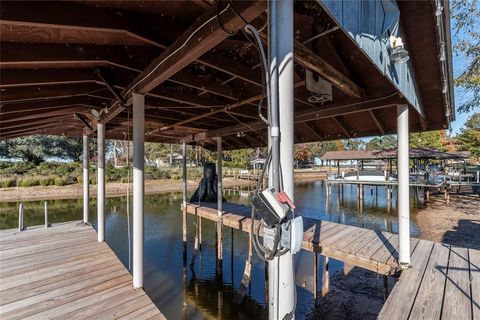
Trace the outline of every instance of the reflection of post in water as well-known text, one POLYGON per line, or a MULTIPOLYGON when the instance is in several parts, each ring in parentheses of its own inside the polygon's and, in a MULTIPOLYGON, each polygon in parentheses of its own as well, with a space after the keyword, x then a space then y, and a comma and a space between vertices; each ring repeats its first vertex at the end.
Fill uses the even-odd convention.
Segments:
POLYGON ((362 214, 363 212, 363 200, 362 198, 358 198, 357 201, 359 213, 362 214))
POLYGON ((231 259, 230 263, 231 271, 231 283, 233 287, 234 285, 234 232, 233 228, 230 228, 231 232, 231 259))
POLYGON ((314 304, 316 306, 318 302, 318 258, 318 254, 315 252, 313 252, 313 286, 314 304))
POLYGON ((324 259, 322 269, 322 289, 321 296, 324 297, 328 294, 329 290, 329 259, 327 256, 323 256, 324 259))

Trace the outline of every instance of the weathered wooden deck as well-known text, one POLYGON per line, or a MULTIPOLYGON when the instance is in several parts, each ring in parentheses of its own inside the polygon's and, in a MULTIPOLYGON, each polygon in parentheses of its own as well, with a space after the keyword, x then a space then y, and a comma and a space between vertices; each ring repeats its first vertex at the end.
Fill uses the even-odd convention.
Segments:
MULTIPOLYGON (((448 245, 411 238, 412 268, 404 270, 386 302, 379 317, 385 319, 480 319, 480 250, 452 247, 448 245)), ((385 275, 391 275, 398 272, 398 236, 387 232, 377 232, 372 230, 325 221, 304 218, 304 228, 303 249, 310 251, 385 275)), ((222 220, 224 225, 247 232, 251 230, 251 208, 237 204, 223 203, 224 214, 222 220)), ((214 221, 218 220, 216 204, 187 204, 187 212, 214 221)))
POLYGON ((89 226, 77 226, 77 221, 55 225, 47 229, 40 227, 20 232, 16 229, 0 231, 0 319, 83 319, 87 318, 98 319, 166 319, 143 290, 133 290, 132 285, 132 278, 130 274, 106 243, 98 243, 95 230, 89 226))

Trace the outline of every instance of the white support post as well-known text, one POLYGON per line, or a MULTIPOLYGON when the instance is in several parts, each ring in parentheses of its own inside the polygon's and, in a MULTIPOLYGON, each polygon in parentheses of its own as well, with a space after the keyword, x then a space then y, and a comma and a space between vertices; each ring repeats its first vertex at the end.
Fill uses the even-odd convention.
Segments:
POLYGON ((143 288, 143 283, 144 227, 144 117, 145 96, 143 95, 133 93, 133 98, 133 288, 143 288))
MULTIPOLYGON (((218 267, 221 268, 221 264, 223 259, 223 243, 222 226, 223 204, 222 176, 222 159, 223 161, 222 152, 222 138, 218 136, 217 141, 217 213, 218 217, 217 226, 217 253, 218 267)), ((221 269, 217 270, 221 272, 221 269)))
POLYGON ((86 225, 89 221, 89 155, 88 140, 88 136, 84 134, 83 137, 83 221, 86 225))
POLYGON ((187 160, 186 143, 183 143, 182 146, 182 201, 182 229, 183 251, 183 262, 185 268, 187 259, 187 207, 186 209, 187 203, 187 168, 186 164, 187 160))
POLYGON ((44 203, 44 218, 45 228, 48 228, 48 203, 46 200, 44 203))
POLYGON ((23 214, 24 208, 23 203, 20 203, 19 205, 18 222, 18 231, 22 231, 24 230, 23 219, 23 214))
POLYGON ((105 231, 105 149, 104 145, 105 141, 105 124, 99 122, 97 125, 97 230, 98 242, 103 242, 105 239, 104 233, 105 231))
MULTIPOLYGON (((293 116, 294 108, 293 104, 294 100, 293 75, 294 70, 293 47, 293 1, 276 1, 275 6, 276 40, 271 39, 276 46, 276 56, 278 63, 278 93, 280 140, 280 157, 281 177, 283 184, 283 191, 294 201, 293 161, 294 145, 294 129, 293 116)), ((294 312, 296 299, 295 278, 295 274, 293 256, 290 251, 285 254, 269 262, 269 319, 282 319, 291 316, 290 320, 295 318, 294 312)))
POLYGON ((398 173, 398 205, 399 227, 399 263, 407 268, 410 264, 410 219, 409 196, 409 147, 408 143, 409 135, 408 105, 397 105, 397 123, 398 145, 398 160, 397 167, 398 173))

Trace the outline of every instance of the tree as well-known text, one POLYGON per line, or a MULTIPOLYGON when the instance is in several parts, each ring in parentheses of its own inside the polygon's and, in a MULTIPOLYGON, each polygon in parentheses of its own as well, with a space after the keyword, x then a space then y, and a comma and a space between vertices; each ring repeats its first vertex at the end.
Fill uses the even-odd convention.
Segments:
POLYGON ((480 33, 478 27, 478 18, 480 15, 480 1, 476 0, 453 0, 451 3, 451 9, 454 33, 453 35, 454 45, 454 49, 457 55, 463 57, 465 61, 462 72, 456 77, 455 82, 463 96, 464 102, 458 108, 458 112, 468 112, 477 108, 480 104, 480 33))
POLYGON ((379 137, 375 137, 365 144, 366 149, 369 150, 383 150, 395 148, 397 145, 397 139, 392 135, 385 135, 387 136, 379 137))
POLYGON ((32 162, 37 165, 44 161, 46 155, 45 150, 46 141, 45 136, 37 136, 32 136, 22 137, 6 140, 4 143, 6 144, 2 148, 5 153, 3 156, 7 158, 20 158, 24 161, 28 162, 32 162))
POLYGON ((460 133, 457 135, 456 140, 460 150, 469 151, 472 158, 476 158, 477 163, 480 159, 480 113, 476 113, 471 116, 466 122, 460 133))
POLYGON ((362 150, 364 147, 364 143, 362 140, 358 139, 350 139, 343 141, 343 145, 344 145, 346 150, 362 150))
POLYGON ((312 150, 311 146, 307 144, 303 144, 299 145, 296 145, 295 148, 294 155, 294 159, 299 162, 308 162, 312 160, 314 156, 312 150))
POLYGON ((57 158, 79 162, 82 160, 83 152, 83 143, 82 138, 69 137, 63 136, 45 136, 44 139, 44 150, 45 156, 57 158))
POLYGON ((445 147, 442 142, 442 141, 445 136, 445 132, 442 130, 438 130, 436 131, 432 131, 416 133, 411 133, 409 136, 409 148, 424 148, 435 149, 441 151, 445 151, 445 147))

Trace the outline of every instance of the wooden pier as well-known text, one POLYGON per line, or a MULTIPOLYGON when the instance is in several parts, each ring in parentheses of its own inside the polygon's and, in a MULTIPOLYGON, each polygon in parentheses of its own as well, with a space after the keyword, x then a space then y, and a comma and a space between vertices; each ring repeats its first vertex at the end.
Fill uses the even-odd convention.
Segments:
MULTIPOLYGON (((439 314, 453 315, 444 319, 480 319, 480 250, 457 248, 444 244, 411 238, 412 268, 399 273, 398 256, 398 235, 386 232, 382 232, 320 220, 304 218, 304 234, 302 248, 306 250, 384 275, 400 275, 399 280, 388 298, 380 315, 384 319, 409 319, 413 318, 432 319, 440 319, 439 314), (415 313, 408 311, 417 310, 415 313)), ((251 230, 251 207, 224 202, 223 207, 222 225, 248 232, 251 230)), ((187 204, 187 212, 194 215, 214 221, 219 221, 216 204, 187 204)))
POLYGON ((14 319, 83 319, 87 318, 104 319, 166 319, 143 290, 135 290, 132 286, 132 276, 105 242, 97 243, 97 234, 91 226, 80 226, 77 221, 54 225, 50 228, 36 227, 20 232, 16 229, 4 230, 0 231, 0 261, 1 265, 0 284, 0 316, 1 320, 14 319))

